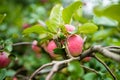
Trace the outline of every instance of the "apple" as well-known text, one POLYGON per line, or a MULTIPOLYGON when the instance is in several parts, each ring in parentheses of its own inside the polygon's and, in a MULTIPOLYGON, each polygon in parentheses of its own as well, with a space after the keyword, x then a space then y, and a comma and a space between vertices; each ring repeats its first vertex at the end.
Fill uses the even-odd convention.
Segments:
POLYGON ((35 39, 32 43, 32 50, 36 53, 38 54, 36 54, 38 58, 39 57, 40 57, 41 48, 37 45, 38 43, 35 39))
POLYGON ((83 46, 84 41, 83 41, 82 37, 76 34, 71 34, 73 35, 68 36, 67 41, 67 46, 69 51, 72 56, 77 56, 81 54, 83 46))
POLYGON ((0 68, 4 68, 8 66, 9 65, 11 61, 9 57, 8 58, 8 53, 6 52, 0 52, 0 68))
POLYGON ((54 40, 52 40, 47 44, 48 45, 44 47, 45 51, 48 52, 51 57, 52 57, 54 58, 58 55, 54 53, 54 49, 58 47, 57 46, 54 40))
POLYGON ((82 60, 85 62, 87 62, 91 60, 91 57, 86 57, 82 60))
POLYGON ((30 26, 30 24, 26 23, 23 24, 23 29, 29 28, 30 26))
POLYGON ((75 27, 71 25, 67 24, 65 26, 66 30, 70 33, 74 31, 75 29, 75 27))

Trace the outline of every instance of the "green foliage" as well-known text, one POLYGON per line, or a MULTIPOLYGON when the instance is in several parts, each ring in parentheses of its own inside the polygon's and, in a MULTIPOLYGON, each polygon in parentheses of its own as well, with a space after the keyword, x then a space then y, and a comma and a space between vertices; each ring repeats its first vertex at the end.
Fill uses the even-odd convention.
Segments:
POLYGON ((27 34, 25 35, 32 33, 42 34, 47 33, 47 29, 46 31, 45 27, 39 25, 35 25, 31 27, 24 30, 23 33, 23 34, 27 34))
POLYGON ((84 75, 84 71, 82 67, 81 67, 79 62, 77 61, 73 61, 69 63, 71 64, 68 65, 68 71, 69 71, 72 78, 73 80, 74 78, 74 80, 79 78, 83 76, 84 75))
POLYGON ((3 80, 6 76, 7 70, 5 69, 0 69, 0 80, 3 80))
POLYGON ((54 48, 54 53, 57 54, 64 54, 65 53, 65 49, 63 48, 56 48, 55 50, 54 48))
POLYGON ((83 25, 78 27, 78 33, 88 34, 96 32, 98 29, 97 25, 96 25, 92 23, 87 23, 83 24, 83 25))
POLYGON ((83 79, 86 80, 96 80, 97 75, 96 74, 91 72, 92 73, 86 73, 88 74, 84 75, 83 79))
POLYGON ((6 15, 7 14, 2 14, 4 15, 0 14, 0 25, 4 19, 6 15))
POLYGON ((83 4, 79 1, 77 1, 68 6, 64 9, 63 8, 62 16, 65 23, 68 24, 70 23, 73 13, 78 9, 79 9, 79 7, 83 4))
POLYGON ((57 28, 62 24, 63 24, 62 16, 62 12, 63 8, 60 4, 56 4, 58 5, 55 5, 51 11, 49 19, 46 23, 47 25, 47 27, 50 32, 57 33, 59 29, 57 28))
POLYGON ((94 11, 97 16, 105 16, 112 19, 117 20, 119 23, 120 21, 120 15, 119 17, 120 11, 119 12, 120 6, 120 4, 113 4, 115 5, 111 5, 107 7, 100 7, 100 6, 95 8, 94 11))

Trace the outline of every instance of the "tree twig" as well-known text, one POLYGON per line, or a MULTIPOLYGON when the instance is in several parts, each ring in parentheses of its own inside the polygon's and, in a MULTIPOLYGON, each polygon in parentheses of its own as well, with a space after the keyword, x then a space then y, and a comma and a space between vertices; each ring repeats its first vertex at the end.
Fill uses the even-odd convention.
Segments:
POLYGON ((79 65, 82 67, 87 70, 91 71, 97 74, 99 74, 99 72, 94 69, 87 67, 83 65, 79 65))
POLYGON ((40 67, 33 73, 32 74, 29 79, 29 80, 33 80, 32 79, 38 72, 46 67, 54 65, 52 64, 54 63, 50 63, 46 64, 40 67))
POLYGON ((111 75, 112 76, 114 80, 117 80, 116 76, 115 76, 107 65, 99 58, 95 55, 92 56, 102 64, 104 65, 104 66, 111 75))
POLYGON ((32 45, 32 42, 20 42, 12 44, 12 46, 16 46, 23 45, 32 45))

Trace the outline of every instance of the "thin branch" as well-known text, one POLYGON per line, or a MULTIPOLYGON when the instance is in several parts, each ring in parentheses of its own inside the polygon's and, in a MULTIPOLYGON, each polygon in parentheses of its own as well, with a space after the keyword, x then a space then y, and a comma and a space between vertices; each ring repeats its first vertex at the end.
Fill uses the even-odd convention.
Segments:
POLYGON ((117 80, 116 76, 115 76, 107 65, 99 58, 95 55, 92 56, 102 64, 104 65, 104 66, 111 75, 112 76, 114 80, 117 80))
POLYGON ((72 58, 74 56, 71 55, 67 45, 68 44, 66 40, 65 47, 67 48, 65 50, 68 55, 68 57, 72 58))
POLYGON ((99 72, 94 69, 87 67, 83 65, 79 65, 82 67, 87 70, 91 71, 97 74, 99 74, 99 72))
POLYGON ((50 63, 46 64, 40 67, 33 73, 32 74, 29 79, 29 80, 33 80, 32 79, 38 72, 46 67, 54 65, 52 64, 54 63, 50 63))
POLYGON ((20 43, 16 43, 12 44, 12 46, 16 46, 23 45, 32 45, 32 42, 18 42, 20 43))

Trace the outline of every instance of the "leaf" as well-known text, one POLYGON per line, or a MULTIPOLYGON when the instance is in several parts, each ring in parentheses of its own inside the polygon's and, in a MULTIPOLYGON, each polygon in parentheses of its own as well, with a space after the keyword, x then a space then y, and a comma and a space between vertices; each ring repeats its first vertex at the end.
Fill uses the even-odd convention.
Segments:
POLYGON ((49 19, 46 23, 48 27, 48 29, 50 32, 57 33, 59 25, 63 23, 62 17, 62 13, 63 7, 59 4, 58 4, 54 6, 51 11, 49 19))
POLYGON ((71 64, 68 65, 68 71, 71 72, 72 75, 78 77, 79 77, 83 76, 84 72, 83 68, 81 66, 80 68, 80 63, 77 61, 73 61, 69 63, 71 64))
POLYGON ((112 19, 117 20, 119 23, 120 21, 120 4, 113 4, 115 5, 111 5, 107 7, 102 8, 104 7, 102 7, 98 6, 94 8, 94 13, 98 16, 105 16, 112 19))
POLYGON ((93 33, 97 31, 98 29, 97 25, 96 25, 92 23, 86 23, 84 24, 78 28, 78 33, 85 33, 83 34, 93 33))
POLYGON ((4 15, 0 14, 0 23, 2 23, 2 22, 6 16, 6 14, 2 14, 4 15))
POLYGON ((92 73, 88 73, 85 75, 83 77, 84 80, 96 80, 97 75, 95 73, 91 72, 92 73))
POLYGON ((47 29, 46 29, 43 27, 39 25, 35 25, 31 27, 24 30, 23 33, 23 34, 27 35, 31 33, 37 33, 38 34, 47 33, 47 29))
POLYGON ((6 76, 6 69, 0 69, 0 80, 3 80, 6 76))
POLYGON ((54 53, 57 54, 61 54, 65 53, 65 49, 63 48, 56 48, 55 50, 54 48, 54 53))
POLYGON ((101 40, 105 39, 112 34, 112 30, 100 30, 94 34, 92 38, 93 41, 101 40))
POLYGON ((73 14, 78 8, 79 10, 79 7, 83 4, 79 1, 77 1, 73 3, 64 9, 63 8, 62 17, 63 19, 66 24, 69 24, 71 20, 73 14))
POLYGON ((5 41, 5 49, 9 52, 11 52, 13 48, 12 44, 13 44, 11 40, 10 41, 9 39, 5 41))

